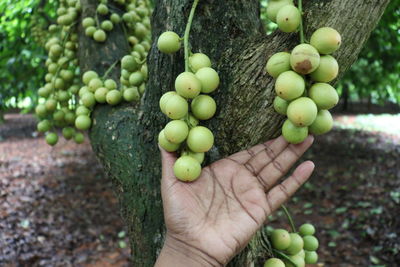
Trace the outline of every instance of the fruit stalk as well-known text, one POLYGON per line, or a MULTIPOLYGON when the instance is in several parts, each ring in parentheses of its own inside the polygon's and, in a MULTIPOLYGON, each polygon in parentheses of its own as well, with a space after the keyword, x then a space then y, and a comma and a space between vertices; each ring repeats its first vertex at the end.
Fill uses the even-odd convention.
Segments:
POLYGON ((300 42, 301 44, 305 43, 304 31, 303 24, 303 15, 302 4, 302 0, 298 0, 298 8, 301 16, 300 23, 300 42))
POLYGON ((285 253, 283 253, 280 251, 276 249, 273 249, 274 254, 278 255, 279 257, 284 259, 291 263, 292 265, 297 267, 297 264, 296 263, 292 261, 292 259, 288 257, 285 253))
POLYGON ((186 27, 184 35, 184 54, 185 66, 185 70, 186 72, 189 71, 189 41, 190 31, 194 15, 195 11, 196 8, 199 1, 200 0, 194 0, 190 13, 188 21, 186 27))
POLYGON ((282 205, 281 207, 283 210, 286 216, 287 217, 292 229, 292 232, 295 233, 296 233, 296 228, 294 224, 293 220, 288 210, 285 205, 282 205))

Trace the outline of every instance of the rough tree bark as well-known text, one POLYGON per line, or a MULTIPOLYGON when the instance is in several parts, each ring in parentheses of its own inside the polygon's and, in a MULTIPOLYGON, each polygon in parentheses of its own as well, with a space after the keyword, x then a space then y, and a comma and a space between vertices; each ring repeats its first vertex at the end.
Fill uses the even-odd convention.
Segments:
MULTIPOLYGON (((206 123, 216 135, 215 147, 208 155, 208 162, 212 161, 277 135, 284 118, 273 111, 272 104, 274 96, 273 79, 264 72, 265 62, 273 53, 293 48, 299 41, 298 34, 285 34, 278 31, 267 36, 264 31, 259 16, 259 0, 232 0, 228 1, 202 0, 197 9, 192 29, 191 42, 194 52, 200 51, 206 53, 212 59, 214 68, 220 73, 221 85, 214 95, 218 105, 217 117, 206 123)), ((163 241, 164 232, 162 206, 159 190, 160 172, 160 162, 156 136, 166 122, 166 118, 159 112, 158 99, 164 92, 172 90, 175 77, 184 70, 183 63, 183 52, 173 55, 159 54, 154 43, 148 59, 149 69, 149 78, 146 93, 140 104, 126 104, 115 107, 104 105, 98 105, 93 113, 94 123, 90 133, 92 145, 105 170, 114 183, 114 189, 120 201, 123 217, 129 229, 133 258, 133 266, 152 266, 163 241)), ((335 27, 343 36, 343 45, 335 55, 341 67, 340 76, 344 73, 355 60, 365 42, 374 28, 390 0, 332 0, 316 1, 304 0, 305 29, 307 38, 316 29, 323 26, 335 27)), ((105 44, 97 44, 84 36, 82 30, 80 36, 80 61, 82 70, 94 69, 101 74, 113 63, 129 51, 129 47, 120 28, 115 29, 105 44)), ((173 30, 182 35, 193 0, 156 0, 152 23, 154 41, 164 30, 173 30)), ((246 250, 230 264, 234 266, 249 266, 259 253, 250 253, 246 250)), ((83 16, 93 15, 97 0, 82 0, 83 16)), ((111 74, 115 79, 120 74, 118 68, 111 74)), ((253 244, 258 244, 257 237, 253 244)))

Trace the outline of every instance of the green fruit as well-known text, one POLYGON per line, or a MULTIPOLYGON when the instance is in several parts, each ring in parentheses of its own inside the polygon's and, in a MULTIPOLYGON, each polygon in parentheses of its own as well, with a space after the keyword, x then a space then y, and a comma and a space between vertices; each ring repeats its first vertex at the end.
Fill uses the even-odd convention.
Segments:
POLYGON ((88 115, 90 114, 90 110, 86 107, 81 105, 82 106, 78 106, 78 108, 77 108, 75 113, 76 113, 77 116, 82 115, 88 115))
POLYGON ((276 22, 276 18, 278 13, 281 8, 287 5, 293 5, 293 0, 281 0, 279 1, 270 1, 268 2, 267 11, 267 16, 272 22, 276 22))
POLYGON ((286 100, 283 99, 278 96, 276 96, 273 102, 273 105, 276 112, 282 115, 286 115, 287 113, 287 108, 289 104, 286 100))
POLYGON ((291 242, 289 247, 286 250, 287 253, 291 255, 295 255, 299 253, 303 248, 304 244, 302 237, 299 234, 295 233, 290 233, 291 242))
POLYGON ((135 58, 134 57, 130 55, 127 55, 122 58, 121 63, 122 68, 127 70, 128 71, 132 72, 136 71, 139 67, 139 65, 135 58))
POLYGON ((190 72, 184 72, 180 74, 179 74, 175 81, 175 88, 178 94, 183 97, 188 98, 194 98, 199 95, 199 94, 201 90, 201 84, 200 82, 194 74, 190 72))
POLYGON ((196 53, 189 57, 189 64, 190 68, 193 72, 197 72, 200 69, 206 67, 211 67, 211 61, 208 56, 202 53, 196 53))
POLYGON ((106 96, 109 91, 108 89, 104 87, 101 87, 99 88, 95 91, 94 96, 95 100, 99 103, 106 103, 106 96))
POLYGON ((305 263, 308 264, 316 264, 318 261, 318 254, 314 251, 306 251, 305 254, 305 263))
POLYGON ((180 120, 173 120, 166 125, 164 129, 164 134, 167 140, 172 143, 178 144, 183 142, 187 137, 189 132, 189 128, 187 124, 184 121, 180 120))
POLYGON ((189 131, 189 134, 187 138, 187 144, 190 150, 197 153, 202 152, 206 152, 212 148, 214 141, 214 137, 212 133, 208 128, 201 126, 196 126, 189 131))
POLYGON ((59 91, 57 95, 57 98, 59 102, 65 102, 69 100, 70 98, 70 96, 67 91, 59 91))
POLYGON ((318 240, 315 236, 309 235, 303 237, 304 245, 304 249, 307 251, 316 251, 318 248, 319 244, 318 240))
POLYGON ((82 79, 83 83, 87 85, 88 85, 91 80, 95 78, 98 78, 98 74, 96 72, 92 71, 87 71, 83 74, 82 79))
POLYGON ((335 89, 330 85, 326 83, 315 83, 309 90, 309 96, 315 103, 319 109, 330 109, 337 105, 338 101, 339 101, 339 97, 335 89))
POLYGON ((65 139, 69 140, 70 139, 74 136, 75 132, 74 128, 70 127, 65 127, 64 129, 63 127, 62 133, 65 139))
POLYGON ((299 127, 303 127, 311 125, 314 121, 317 115, 318 111, 317 107, 313 100, 309 98, 305 97, 302 97, 295 100, 290 103, 287 109, 287 115, 291 122, 295 125, 299 127))
POLYGON ((65 114, 62 110, 58 110, 54 112, 53 115, 53 120, 60 122, 64 120, 65 114))
POLYGON ((305 263, 304 258, 297 255, 292 255, 294 256, 289 256, 289 257, 294 264, 295 262, 295 265, 294 265, 288 261, 286 260, 284 260, 285 264, 286 267, 305 267, 305 263))
POLYGON ((57 106, 57 101, 53 99, 49 99, 45 102, 46 110, 50 112, 56 111, 55 110, 57 106))
POLYGON ((169 54, 177 52, 180 48, 181 46, 180 37, 174 32, 170 31, 166 31, 160 35, 158 39, 157 46, 160 51, 164 53, 169 54))
POLYGON ((57 144, 58 140, 58 135, 56 133, 50 132, 46 135, 45 139, 47 143, 48 144, 52 146, 55 146, 53 145, 57 144))
POLYGON ((299 9, 296 7, 291 5, 287 5, 283 7, 282 7, 277 14, 276 20, 279 28, 282 31, 288 33, 293 32, 297 30, 300 24, 301 19, 301 15, 299 9))
POLYGON ((36 115, 40 117, 43 117, 47 115, 47 110, 45 106, 46 105, 40 104, 36 106, 35 111, 36 115))
POLYGON ((207 95, 200 95, 193 99, 191 103, 191 110, 196 118, 200 120, 207 120, 213 117, 216 111, 216 104, 215 100, 211 97, 207 95))
POLYGON ((163 130, 159 133, 158 138, 158 142, 161 147, 165 150, 169 152, 173 152, 179 149, 180 145, 181 144, 175 144, 168 141, 165 137, 164 130, 163 130))
POLYGON ((320 110, 318 113, 316 118, 314 122, 309 126, 309 130, 312 134, 319 135, 324 134, 328 132, 332 129, 333 125, 333 120, 332 116, 328 110, 320 110))
POLYGON ((123 91, 123 96, 124 100, 128 102, 137 101, 140 99, 140 95, 138 90, 137 87, 132 87, 134 88, 128 88, 123 91))
POLYGON ((147 35, 148 31, 146 27, 141 23, 139 22, 140 23, 136 23, 134 31, 134 34, 137 38, 142 39, 147 35))
POLYGON ((305 82, 302 76, 301 76, 293 71, 287 71, 282 73, 281 73, 278 77, 275 84, 275 90, 278 96, 285 100, 290 101, 299 97, 302 95, 305 89, 305 82))
POLYGON ((73 125, 75 121, 75 117, 76 118, 74 113, 71 111, 67 111, 69 112, 65 113, 64 119, 68 124, 73 125))
POLYGON ((80 115, 76 118, 75 123, 75 127, 80 130, 88 130, 90 128, 91 124, 91 119, 86 115, 80 115))
POLYGON ((282 130, 282 134, 286 141, 292 144, 297 144, 302 142, 307 138, 308 134, 308 127, 298 127, 293 124, 288 118, 283 125, 282 130))
POLYGON ((202 152, 198 153, 191 151, 184 151, 182 154, 182 156, 189 156, 197 160, 200 164, 203 163, 205 157, 205 153, 202 152))
POLYGON ((48 88, 42 87, 44 88, 40 88, 38 91, 39 96, 42 97, 46 98, 49 97, 50 93, 51 93, 51 89, 49 90, 48 88))
POLYGON ((95 78, 91 79, 88 85, 88 87, 89 91, 93 93, 99 88, 103 86, 103 83, 100 78, 95 78))
POLYGON ((107 103, 111 105, 115 105, 120 103, 122 99, 122 95, 120 91, 116 90, 112 90, 107 93, 106 98, 107 103))
POLYGON ((288 232, 289 231, 287 231, 283 229, 276 229, 272 231, 271 236, 271 242, 273 247, 278 250, 284 250, 288 248, 290 246, 291 242, 291 238, 288 232))
POLYGON ((313 72, 310 75, 313 80, 317 82, 330 82, 337 77, 339 69, 338 63, 337 62, 335 58, 329 55, 324 55, 326 56, 321 56, 320 60, 320 64, 318 68, 313 72))
POLYGON ((264 263, 264 267, 285 267, 285 265, 283 261, 277 258, 271 258, 269 259, 264 263))
POLYGON ((103 42, 105 41, 107 36, 104 30, 100 29, 99 29, 95 31, 93 35, 93 39, 98 42, 103 42))
POLYGON ((85 31, 85 35, 89 37, 93 37, 93 36, 96 31, 96 27, 92 26, 90 26, 86 28, 85 31))
POLYGON ((91 17, 87 17, 82 20, 82 25, 84 28, 88 28, 90 26, 94 26, 95 24, 95 20, 91 17))
POLYGON ((277 78, 281 73, 291 70, 290 61, 290 53, 284 52, 280 52, 271 56, 268 61, 266 65, 265 69, 273 78, 277 78))
POLYGON ((102 15, 104 15, 108 14, 108 9, 107 5, 103 4, 99 4, 97 8, 97 12, 102 15))
POLYGON ((180 119, 184 117, 188 112, 188 104, 186 100, 182 97, 177 94, 169 97, 166 102, 164 107, 165 113, 170 119, 180 119))
POLYGON ((106 81, 105 79, 104 85, 106 88, 110 90, 117 89, 117 83, 112 79, 107 79, 106 81))
POLYGON ((341 37, 339 33, 334 29, 330 27, 324 27, 315 31, 312 35, 310 40, 310 44, 315 47, 318 51, 319 53, 324 54, 330 54, 334 52, 340 47, 341 43, 341 37))
POLYGON ((114 25, 113 24, 111 21, 107 20, 103 21, 101 24, 101 28, 106 31, 110 31, 112 30, 114 25))
POLYGON ((315 233, 315 227, 311 224, 308 223, 301 225, 299 229, 299 232, 301 236, 312 235, 316 234, 315 233))
POLYGON ((84 136, 83 134, 78 132, 79 133, 75 133, 74 137, 74 141, 78 144, 80 144, 84 142, 84 136))
POLYGON ((81 98, 81 101, 83 105, 89 108, 91 108, 96 104, 96 100, 94 94, 90 92, 86 92, 88 93, 84 93, 81 98))
POLYGON ((168 92, 162 95, 162 96, 159 101, 159 105, 161 110, 164 114, 166 114, 165 109, 165 105, 170 97, 174 95, 178 95, 177 94, 175 91, 172 91, 168 92))
POLYGON ((209 67, 203 67, 196 72, 195 76, 197 77, 201 84, 201 92, 204 93, 210 93, 217 89, 218 85, 219 87, 220 79, 218 73, 213 69, 209 67))
POLYGON ((174 165, 174 173, 176 177, 177 178, 182 181, 189 182, 191 182, 195 180, 200 176, 201 172, 201 166, 199 162, 195 159, 189 156, 180 156, 182 157, 178 158, 174 165))
POLYGON ((121 19, 121 18, 118 14, 114 13, 110 16, 110 19, 112 23, 116 24, 120 23, 121 19))
POLYGON ((141 71, 135 71, 137 72, 133 72, 129 77, 129 81, 130 85, 135 86, 139 86, 142 82, 143 84, 144 78, 144 77, 141 71))
POLYGON ((42 120, 44 121, 40 121, 37 125, 37 130, 40 132, 46 132, 50 130, 51 126, 51 125, 50 121, 46 120, 42 120))
POLYGON ((306 44, 300 44, 295 47, 292 51, 290 58, 290 62, 292 69, 298 73, 303 74, 308 74, 316 70, 320 63, 320 56, 318 52, 313 46, 306 44))

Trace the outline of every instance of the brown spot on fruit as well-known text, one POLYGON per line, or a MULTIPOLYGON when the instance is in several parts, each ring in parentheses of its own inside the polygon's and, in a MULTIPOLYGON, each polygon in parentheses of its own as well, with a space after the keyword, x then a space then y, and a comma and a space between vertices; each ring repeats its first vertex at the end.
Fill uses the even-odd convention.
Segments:
POLYGON ((306 59, 306 60, 297 63, 295 68, 296 72, 303 74, 307 74, 312 69, 312 65, 310 61, 311 60, 306 59))

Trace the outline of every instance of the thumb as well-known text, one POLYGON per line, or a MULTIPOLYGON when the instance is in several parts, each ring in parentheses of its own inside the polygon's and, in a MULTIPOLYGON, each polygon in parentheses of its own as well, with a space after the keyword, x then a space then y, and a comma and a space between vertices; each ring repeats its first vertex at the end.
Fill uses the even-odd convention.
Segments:
POLYGON ((173 170, 173 166, 177 158, 175 153, 168 152, 161 147, 159 145, 160 153, 161 151, 162 170, 162 179, 164 180, 168 180, 173 181, 176 179, 173 170))

